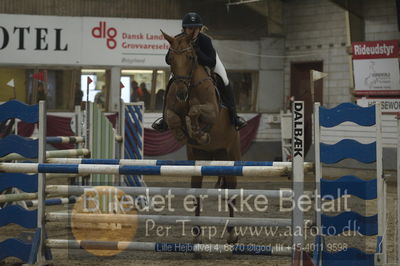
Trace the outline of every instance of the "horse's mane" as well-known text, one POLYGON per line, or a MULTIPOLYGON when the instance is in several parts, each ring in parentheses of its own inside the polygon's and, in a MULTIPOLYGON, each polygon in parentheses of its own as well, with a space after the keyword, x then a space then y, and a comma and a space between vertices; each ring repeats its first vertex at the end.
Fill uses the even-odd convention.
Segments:
POLYGON ((203 26, 200 31, 200 33, 201 33, 208 37, 212 40, 213 40, 213 37, 207 33, 205 32, 209 30, 207 26, 203 26))
MULTIPOLYGON (((213 37, 205 32, 209 30, 208 29, 206 26, 203 26, 200 31, 200 33, 206 36, 212 40, 213 40, 213 37)), ((175 36, 175 39, 178 40, 178 39, 180 40, 184 38, 184 37, 188 35, 183 31, 181 33, 175 36)))
MULTIPOLYGON (((179 35, 175 36, 175 40, 174 44, 177 46, 179 46, 183 43, 186 43, 185 40, 185 39, 187 36, 187 34, 185 33, 180 33, 182 34, 177 34, 179 35)), ((187 43, 188 44, 190 45, 190 43, 187 43)))

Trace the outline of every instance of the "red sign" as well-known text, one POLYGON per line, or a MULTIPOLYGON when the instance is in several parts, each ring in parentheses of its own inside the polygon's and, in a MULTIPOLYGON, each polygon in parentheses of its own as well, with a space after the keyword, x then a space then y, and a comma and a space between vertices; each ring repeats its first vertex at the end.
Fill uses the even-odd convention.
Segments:
POLYGON ((33 74, 33 78, 36 80, 44 81, 44 72, 38 72, 33 74))
POLYGON ((383 58, 398 58, 399 54, 398 40, 388 40, 384 41, 380 41, 358 42, 352 42, 352 59, 360 59, 383 58))
POLYGON ((106 44, 109 49, 113 49, 116 48, 117 43, 115 39, 116 35, 117 37, 117 32, 116 28, 112 27, 107 27, 107 23, 104 21, 100 21, 99 26, 92 28, 92 36, 95 38, 99 38, 106 39, 106 44))

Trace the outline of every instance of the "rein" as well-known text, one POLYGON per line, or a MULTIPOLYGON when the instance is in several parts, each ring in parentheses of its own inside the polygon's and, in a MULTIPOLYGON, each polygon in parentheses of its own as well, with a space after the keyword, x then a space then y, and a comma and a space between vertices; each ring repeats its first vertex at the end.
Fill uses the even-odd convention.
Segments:
MULTIPOLYGON (((200 84, 196 83, 196 86, 193 86, 191 83, 194 70, 197 64, 197 57, 195 53, 192 61, 191 59, 192 63, 191 68, 189 74, 185 76, 178 75, 174 75, 172 78, 172 82, 178 81, 182 81, 186 86, 188 90, 188 97, 191 93, 191 88, 194 87, 198 86, 200 84)), ((194 47, 190 46, 183 49, 178 50, 176 49, 170 48, 170 51, 176 54, 181 54, 185 52, 193 50, 193 48, 194 47)))
POLYGON ((187 51, 191 50, 193 48, 190 46, 188 47, 183 49, 177 50, 178 49, 169 48, 169 50, 177 54, 180 54, 187 51))
MULTIPOLYGON (((197 87, 203 83, 209 80, 213 83, 213 79, 209 75, 195 82, 192 80, 194 71, 198 63, 197 56, 195 52, 193 53, 194 48, 191 44, 190 46, 182 49, 176 49, 170 48, 170 52, 177 54, 182 54, 186 52, 192 52, 193 57, 187 60, 191 60, 192 62, 188 75, 173 75, 172 79, 172 83, 177 82, 183 82, 186 87, 187 91, 184 101, 187 103, 192 91, 192 89, 197 87)), ((182 127, 182 131, 184 132, 189 139, 188 142, 192 144, 199 144, 191 138, 189 133, 186 127, 182 127)), ((211 130, 211 125, 206 124, 200 131, 207 132, 211 130)))

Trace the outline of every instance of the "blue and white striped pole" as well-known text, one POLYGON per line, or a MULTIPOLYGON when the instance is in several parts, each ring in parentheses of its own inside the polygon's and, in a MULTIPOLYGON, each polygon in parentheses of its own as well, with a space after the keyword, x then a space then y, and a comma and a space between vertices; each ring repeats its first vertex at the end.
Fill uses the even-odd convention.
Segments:
POLYGON ((53 137, 46 137, 46 143, 49 144, 70 144, 83 143, 85 140, 85 138, 81 136, 55 136, 53 137))
POLYGON ((149 175, 174 176, 218 176, 222 175, 231 176, 259 176, 266 177, 277 176, 287 174, 289 168, 280 166, 259 166, 255 167, 251 166, 189 166, 185 165, 181 166, 170 165, 160 166, 148 166, 126 165, 85 164, 75 164, 23 163, 0 163, 0 172, 27 173, 61 173, 84 174, 126 174, 149 175))
MULTIPOLYGON (((46 199, 45 201, 45 205, 48 206, 63 205, 72 204, 76 203, 76 199, 75 197, 71 197, 69 198, 60 198, 46 199)), ((28 207, 35 207, 38 205, 38 201, 37 200, 34 200, 30 201, 26 201, 27 208, 28 207)))
POLYGON ((192 253, 225 253, 237 255, 261 255, 270 256, 274 255, 283 256, 290 256, 292 251, 291 247, 251 245, 238 244, 234 245, 222 244, 203 244, 181 243, 168 243, 146 242, 136 242, 114 241, 101 241, 79 240, 70 240, 48 239, 47 242, 47 246, 51 248, 64 249, 87 249, 110 250, 150 251, 157 252, 169 252, 192 253))
MULTIPOLYGON (((74 158, 51 158, 46 161, 50 163, 69 164, 99 164, 122 165, 145 165, 149 166, 174 165, 201 166, 272 166, 291 167, 293 163, 289 162, 284 162, 262 161, 205 161, 197 160, 199 161, 187 160, 151 160, 145 159, 141 160, 131 159, 96 159, 74 158)), ((314 163, 307 162, 303 165, 312 167, 314 163)))

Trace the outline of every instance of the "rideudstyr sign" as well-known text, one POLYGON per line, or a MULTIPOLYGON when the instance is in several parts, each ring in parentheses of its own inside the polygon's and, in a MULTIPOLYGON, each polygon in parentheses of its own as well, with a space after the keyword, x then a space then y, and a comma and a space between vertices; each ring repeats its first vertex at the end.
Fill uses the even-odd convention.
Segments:
POLYGON ((169 47, 168 43, 161 34, 160 29, 173 35, 180 31, 180 20, 144 19, 110 18, 86 17, 42 16, 1 14, 0 19, 0 64, 68 65, 99 66, 122 66, 145 67, 155 67, 166 66, 164 59, 169 47))
POLYGON ((352 47, 353 45, 353 59, 362 59, 385 58, 397 58, 399 54, 398 41, 393 39, 392 41, 381 41, 359 42, 353 42, 352 47))
POLYGON ((399 53, 398 40, 389 40, 387 41, 356 42, 352 43, 352 52, 355 86, 355 95, 400 95, 399 60, 398 62, 399 53))

